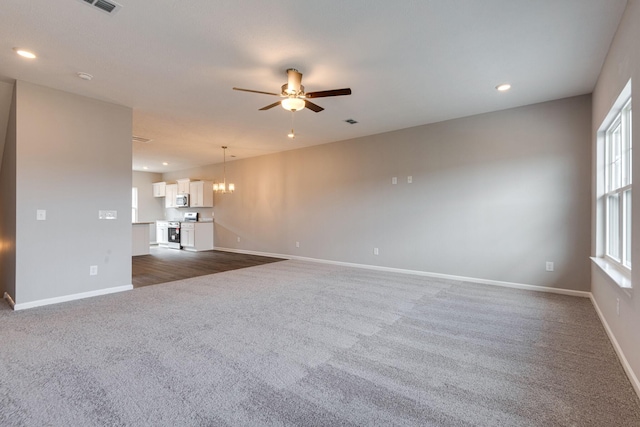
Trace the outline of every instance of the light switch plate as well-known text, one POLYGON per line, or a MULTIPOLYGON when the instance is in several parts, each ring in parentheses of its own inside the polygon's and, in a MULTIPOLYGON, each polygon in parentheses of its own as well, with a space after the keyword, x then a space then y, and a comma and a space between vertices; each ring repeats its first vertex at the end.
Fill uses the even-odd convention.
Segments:
POLYGON ((36 215, 37 220, 46 220, 46 210, 39 210, 41 209, 37 210, 37 217, 36 215))
POLYGON ((117 219, 117 211, 115 210, 99 210, 99 219, 117 219))

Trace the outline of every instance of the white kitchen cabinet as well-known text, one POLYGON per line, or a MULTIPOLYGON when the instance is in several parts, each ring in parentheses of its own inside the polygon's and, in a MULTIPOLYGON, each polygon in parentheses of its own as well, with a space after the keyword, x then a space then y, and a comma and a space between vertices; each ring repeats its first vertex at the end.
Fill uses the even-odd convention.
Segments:
POLYGON ((190 184, 190 207, 213 207, 213 181, 191 181, 190 184))
POLYGON ((168 244, 168 221, 156 221, 156 240, 159 246, 167 246, 168 244))
POLYGON ((168 184, 165 188, 165 207, 168 208, 172 208, 176 207, 176 197, 178 193, 178 185, 176 184, 168 184))
POLYGON ((167 183, 163 182, 152 183, 153 189, 153 197, 165 197, 166 191, 166 184, 167 183))
POLYGON ((181 222, 181 245, 184 250, 193 251, 213 250, 213 222, 181 222))
POLYGON ((177 184, 177 194, 189 194, 190 192, 190 179, 178 179, 176 180, 177 184))
POLYGON ((181 225, 181 237, 180 235, 181 242, 181 246, 185 249, 189 250, 195 248, 195 223, 187 223, 183 222, 181 225))

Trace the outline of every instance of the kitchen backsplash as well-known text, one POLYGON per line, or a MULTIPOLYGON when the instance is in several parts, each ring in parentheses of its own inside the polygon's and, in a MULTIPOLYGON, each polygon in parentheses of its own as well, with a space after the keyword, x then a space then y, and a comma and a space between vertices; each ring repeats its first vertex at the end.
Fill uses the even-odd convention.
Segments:
POLYGON ((174 221, 182 221, 184 216, 184 212, 198 212, 200 221, 212 220, 214 212, 213 208, 165 208, 165 218, 163 219, 174 221))

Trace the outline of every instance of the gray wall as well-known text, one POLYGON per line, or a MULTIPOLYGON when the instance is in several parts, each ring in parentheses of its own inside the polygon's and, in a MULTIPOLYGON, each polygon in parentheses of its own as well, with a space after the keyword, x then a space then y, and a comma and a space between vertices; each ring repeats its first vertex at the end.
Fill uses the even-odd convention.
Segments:
POLYGON ((17 132, 15 165, 16 177, 16 255, 15 300, 18 304, 123 286, 131 285, 131 162, 132 109, 127 108, 23 82, 17 81, 15 102, 17 132), (98 210, 117 210, 118 220, 98 220, 98 210), (36 221, 36 212, 39 208, 47 211, 47 221, 36 221), (89 276, 89 265, 98 265, 98 276, 89 276))
MULTIPOLYGON (((590 280, 589 257, 591 149, 590 144, 591 96, 572 98, 412 128, 388 133, 227 163, 227 181, 235 182, 235 194, 215 196, 215 247, 298 256, 542 286, 588 291, 590 280), (545 272, 545 261, 555 262, 556 272, 545 272), (393 176, 398 177, 398 185, 392 185, 393 176), (379 248, 379 256, 373 254, 374 246, 379 248), (412 176, 413 184, 407 184, 407 176, 412 176)), ((222 180, 222 165, 164 174, 165 180, 194 177, 222 180)))
POLYGON ((9 118, 9 113, 11 108, 14 89, 14 84, 0 81, 0 162, 1 164, 4 148, 4 144, 9 118))
POLYGON ((3 297, 5 292, 15 299, 16 251, 16 123, 15 90, 14 86, 11 104, 8 113, 8 122, 6 126, 6 137, 3 141, 3 153, 0 174, 0 193, 1 197, 0 212, 0 292, 3 297))
POLYGON ((162 174, 156 173, 133 171, 132 178, 132 186, 138 188, 138 222, 154 221, 160 219, 164 219, 165 211, 164 206, 165 198, 156 198, 153 196, 152 183, 163 181, 162 174))
MULTIPOLYGON (((593 127, 592 132, 593 150, 595 154, 597 131, 618 96, 628 81, 632 78, 633 138, 633 145, 637 147, 640 124, 639 104, 640 98, 640 50, 637 45, 640 38, 640 0, 629 0, 619 27, 604 64, 593 94, 593 127)), ((604 316, 636 377, 640 374, 640 298, 633 298, 636 289, 629 293, 622 290, 594 265, 592 269, 592 292, 597 304, 604 316), (616 314, 616 299, 620 300, 620 315, 616 314)), ((631 279, 637 289, 638 267, 640 262, 640 197, 634 192, 632 207, 633 212, 632 229, 632 263, 634 267, 631 279)), ((596 223, 596 201, 594 197, 592 208, 594 221, 592 227, 592 255, 597 253, 596 242, 598 230, 596 223)), ((633 177, 640 177, 640 153, 637 149, 633 151, 633 177)), ((594 162, 593 179, 595 189, 596 171, 594 162)))
MULTIPOLYGON (((149 172, 133 171, 132 178, 132 186, 138 188, 138 222, 147 222, 154 221, 165 218, 165 198, 154 198, 152 183, 163 181, 162 174, 149 172)), ((156 228, 155 224, 150 224, 149 229, 149 235, 150 243, 156 243, 156 228)))

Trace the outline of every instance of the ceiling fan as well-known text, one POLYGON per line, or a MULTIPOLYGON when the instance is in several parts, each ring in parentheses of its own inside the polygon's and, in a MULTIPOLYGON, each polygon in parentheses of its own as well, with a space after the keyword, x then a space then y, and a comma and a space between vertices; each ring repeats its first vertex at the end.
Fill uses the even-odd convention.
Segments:
POLYGON ((286 70, 288 78, 288 82, 281 87, 281 94, 276 93, 246 89, 233 87, 234 90, 278 96, 282 97, 283 99, 259 109, 260 110, 268 110, 280 104, 285 109, 291 111, 299 111, 306 108, 317 113, 325 109, 309 101, 310 98, 316 98, 337 96, 350 95, 352 90, 349 88, 321 91, 305 93, 304 88, 301 84, 302 74, 297 70, 292 68, 286 70))

